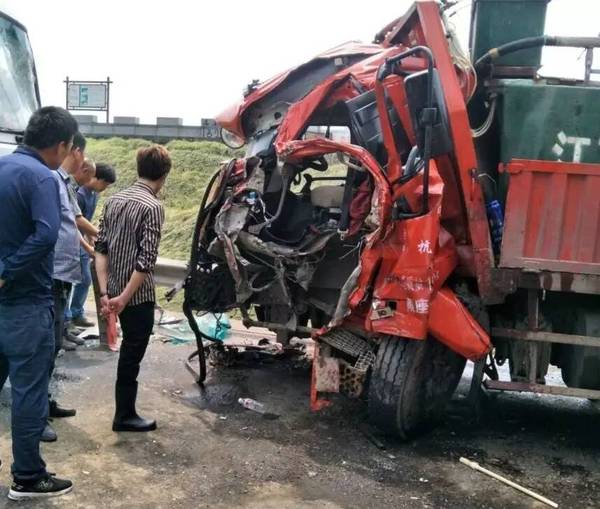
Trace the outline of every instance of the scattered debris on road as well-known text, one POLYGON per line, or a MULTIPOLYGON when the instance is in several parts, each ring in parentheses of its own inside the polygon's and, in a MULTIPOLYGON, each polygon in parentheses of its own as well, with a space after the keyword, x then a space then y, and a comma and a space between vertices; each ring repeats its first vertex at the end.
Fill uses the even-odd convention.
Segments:
POLYGON ((514 482, 487 469, 480 466, 479 463, 469 460, 463 457, 461 457, 459 461, 465 465, 475 470, 485 474, 517 490, 533 498, 554 508, 558 508, 558 504, 514 482))
POLYGON ((386 446, 374 433, 368 424, 363 424, 358 427, 363 434, 363 435, 380 450, 386 450, 386 446))
POLYGON ((273 420, 279 418, 279 415, 271 412, 268 412, 264 404, 250 398, 239 398, 238 401, 240 405, 247 409, 261 414, 264 418, 273 420))

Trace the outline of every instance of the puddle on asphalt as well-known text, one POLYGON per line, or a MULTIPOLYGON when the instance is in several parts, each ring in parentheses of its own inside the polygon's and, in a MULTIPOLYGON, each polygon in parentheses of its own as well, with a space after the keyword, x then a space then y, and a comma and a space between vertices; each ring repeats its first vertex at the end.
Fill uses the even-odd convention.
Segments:
POLYGON ((520 467, 514 465, 512 461, 506 458, 496 457, 492 457, 487 460, 487 463, 492 466, 494 466, 501 470, 503 473, 517 477, 523 475, 524 473, 523 469, 519 468, 520 467))
POLYGON ((53 381, 57 383, 64 382, 79 382, 83 380, 83 377, 77 374, 71 373, 73 372, 68 372, 56 370, 53 375, 53 381))
POLYGON ((207 410, 215 412, 220 412, 226 409, 231 410, 232 408, 237 410, 238 406, 237 402, 240 397, 245 397, 244 390, 240 385, 232 383, 224 383, 222 384, 213 384, 202 387, 198 387, 183 394, 183 399, 187 402, 195 406, 202 410, 207 410))
POLYGON ((562 477, 566 477, 574 475, 581 475, 586 476, 590 473, 586 468, 581 465, 565 463, 563 459, 559 457, 555 457, 547 463, 562 477))

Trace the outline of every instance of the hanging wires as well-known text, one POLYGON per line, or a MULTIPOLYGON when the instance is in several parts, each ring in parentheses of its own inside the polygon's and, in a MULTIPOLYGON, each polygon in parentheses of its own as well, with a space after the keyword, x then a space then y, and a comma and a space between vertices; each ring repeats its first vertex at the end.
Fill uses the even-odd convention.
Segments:
POLYGON ((496 109, 497 97, 493 96, 491 99, 491 103, 489 108, 487 117, 481 126, 475 129, 472 129, 472 134, 473 138, 477 138, 483 136, 489 130, 492 125, 496 109))
POLYGON ((469 57, 460 44, 454 24, 448 19, 459 11, 470 5, 470 0, 461 0, 451 5, 448 9, 454 9, 454 11, 447 15, 445 11, 442 12, 442 18, 447 37, 450 54, 456 67, 460 70, 465 83, 466 94, 465 95, 465 102, 468 103, 474 95, 477 88, 477 74, 469 57), (464 1, 466 4, 461 5, 464 1))
MULTIPOLYGON (((456 67, 460 70, 465 82, 466 96, 464 101, 468 104, 475 93, 478 85, 477 73, 469 57, 460 44, 454 25, 449 19, 472 4, 472 0, 458 0, 455 2, 446 2, 442 11, 442 17, 447 36, 450 53, 456 67)), ((495 94, 491 99, 487 116, 482 125, 472 130, 472 136, 476 138, 480 137, 487 133, 492 126, 495 114, 497 101, 495 94)))

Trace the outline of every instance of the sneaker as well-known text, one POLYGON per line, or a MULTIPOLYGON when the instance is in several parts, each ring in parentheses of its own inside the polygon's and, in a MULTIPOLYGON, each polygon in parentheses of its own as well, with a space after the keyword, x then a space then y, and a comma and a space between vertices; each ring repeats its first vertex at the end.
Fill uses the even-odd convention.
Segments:
POLYGON ((91 321, 86 319, 85 316, 81 316, 77 317, 72 318, 72 324, 77 327, 89 328, 94 326, 96 325, 95 323, 91 321))
POLYGON ((59 479, 50 475, 46 476, 32 483, 22 483, 14 481, 9 491, 8 498, 15 501, 26 499, 55 497, 63 495, 72 491, 73 485, 70 480, 59 479))

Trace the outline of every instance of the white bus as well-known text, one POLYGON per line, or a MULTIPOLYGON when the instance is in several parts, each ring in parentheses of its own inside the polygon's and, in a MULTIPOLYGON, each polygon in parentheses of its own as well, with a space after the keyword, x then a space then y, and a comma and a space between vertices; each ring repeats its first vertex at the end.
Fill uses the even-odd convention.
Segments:
POLYGON ((12 152, 21 139, 28 120, 31 115, 40 105, 40 99, 39 90, 33 55, 26 28, 20 23, 5 13, 0 11, 0 156, 12 152))

